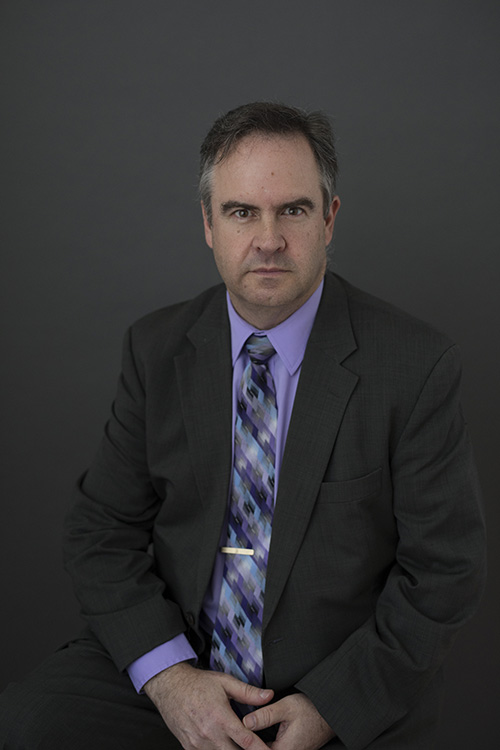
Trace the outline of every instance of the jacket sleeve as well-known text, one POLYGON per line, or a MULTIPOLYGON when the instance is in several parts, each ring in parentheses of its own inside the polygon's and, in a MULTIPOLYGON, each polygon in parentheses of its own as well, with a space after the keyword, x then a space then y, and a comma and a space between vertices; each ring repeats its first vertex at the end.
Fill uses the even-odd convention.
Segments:
POLYGON ((296 687, 310 698, 349 750, 361 750, 408 712, 420 693, 441 665, 458 630, 475 612, 483 589, 485 573, 485 540, 479 488, 467 432, 458 400, 460 365, 456 347, 451 347, 441 357, 428 377, 392 456, 393 508, 399 535, 396 557, 372 617, 350 636, 339 648, 299 681, 296 687))
POLYGON ((148 551, 154 522, 161 501, 152 485, 147 462, 145 424, 145 401, 144 378, 139 357, 133 353, 133 328, 125 337, 122 369, 116 397, 99 451, 91 467, 80 479, 76 488, 73 506, 66 519, 63 547, 66 568, 72 579, 83 617, 111 655, 118 667, 122 669, 146 652, 184 631, 186 626, 178 606, 165 596, 165 585, 155 573, 152 558, 148 551))

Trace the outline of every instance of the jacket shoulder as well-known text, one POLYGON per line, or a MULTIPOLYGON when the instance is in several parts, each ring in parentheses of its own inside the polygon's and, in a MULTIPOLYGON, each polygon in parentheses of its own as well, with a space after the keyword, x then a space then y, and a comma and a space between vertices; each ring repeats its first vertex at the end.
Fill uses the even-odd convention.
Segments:
POLYGON ((133 323, 128 330, 133 346, 146 353, 157 348, 175 350, 181 348, 186 341, 186 334, 207 311, 211 310, 219 314, 224 310, 225 302, 225 288, 222 283, 206 290, 194 298, 173 304, 150 312, 133 323))
POLYGON ((354 286, 341 277, 337 277, 345 293, 354 334, 360 344, 362 339, 365 344, 369 343, 378 348, 385 346, 394 351, 398 348, 404 350, 424 350, 428 353, 439 354, 454 346, 455 342, 446 334, 442 332, 429 323, 418 318, 392 304, 381 299, 354 286))

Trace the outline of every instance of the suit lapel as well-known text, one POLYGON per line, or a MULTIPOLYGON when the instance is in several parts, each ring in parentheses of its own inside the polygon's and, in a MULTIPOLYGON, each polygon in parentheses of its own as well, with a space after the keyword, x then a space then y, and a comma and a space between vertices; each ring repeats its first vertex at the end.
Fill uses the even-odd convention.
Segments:
POLYGON ((226 510, 231 472, 232 402, 232 369, 229 325, 224 291, 221 287, 221 293, 215 297, 187 335, 194 347, 190 352, 175 358, 176 371, 190 455, 198 489, 204 508, 204 539, 201 549, 197 550, 198 560, 198 580, 197 603, 200 608, 212 573, 215 555, 226 510))
POLYGON ((341 362, 357 348, 352 331, 345 291, 336 277, 327 274, 322 299, 306 349, 292 414, 280 475, 268 566, 263 627, 267 625, 277 605, 306 530, 335 442, 346 406, 358 380, 358 376, 341 366, 341 362))

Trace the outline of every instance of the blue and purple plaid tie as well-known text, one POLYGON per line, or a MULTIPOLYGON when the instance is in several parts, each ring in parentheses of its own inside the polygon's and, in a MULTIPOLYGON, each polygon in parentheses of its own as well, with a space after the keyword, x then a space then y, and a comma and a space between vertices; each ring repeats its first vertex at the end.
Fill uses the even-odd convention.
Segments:
POLYGON ((253 335, 245 342, 250 361, 243 374, 238 398, 235 431, 234 460, 231 499, 229 511, 227 547, 222 550, 231 550, 226 556, 219 607, 213 632, 210 665, 212 669, 229 673, 243 681, 255 685, 262 685, 263 664, 261 637, 267 562, 271 535, 274 498, 277 411, 274 382, 266 362, 275 352, 267 337, 253 335), (246 550, 247 554, 238 553, 234 550, 246 550))

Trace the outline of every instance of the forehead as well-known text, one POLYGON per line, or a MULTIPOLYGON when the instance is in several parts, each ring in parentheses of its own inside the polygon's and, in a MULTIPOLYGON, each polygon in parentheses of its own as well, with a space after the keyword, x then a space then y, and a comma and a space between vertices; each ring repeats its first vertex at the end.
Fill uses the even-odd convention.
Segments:
POLYGON ((262 194, 286 191, 298 191, 301 195, 321 193, 320 173, 312 149, 303 135, 283 136, 269 136, 257 134, 243 138, 231 151, 228 156, 214 167, 213 176, 213 193, 225 193, 233 191, 246 194, 258 192, 262 194))

